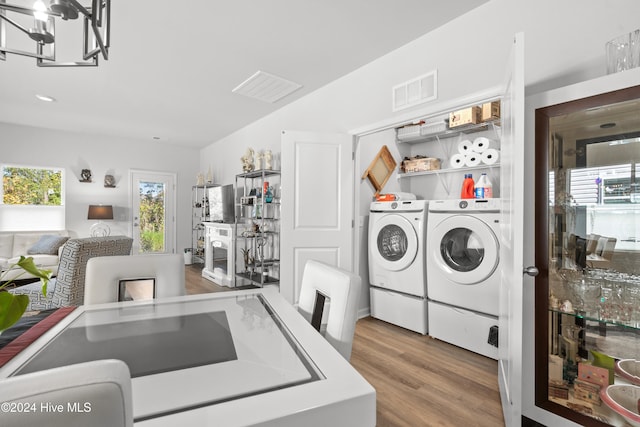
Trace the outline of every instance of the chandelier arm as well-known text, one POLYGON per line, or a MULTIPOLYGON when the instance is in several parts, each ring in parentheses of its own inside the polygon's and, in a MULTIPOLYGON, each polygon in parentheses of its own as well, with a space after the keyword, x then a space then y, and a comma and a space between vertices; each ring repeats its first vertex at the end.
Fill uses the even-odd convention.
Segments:
MULTIPOLYGON (((92 27, 95 38, 96 41, 102 54, 104 59, 108 61, 108 51, 103 40, 102 41, 102 36, 97 27, 92 22, 91 27, 92 27)), ((95 56, 95 53, 96 55, 98 49, 95 49, 93 55, 88 55, 91 56, 95 56)), ((88 56, 83 59, 88 59, 88 56)))
POLYGON ((2 52, 14 54, 27 57, 34 58, 38 60, 45 60, 49 61, 53 60, 51 57, 41 54, 23 51, 21 50, 12 49, 8 48, 0 48, 0 52, 2 52))
POLYGON ((37 63, 38 67, 48 68, 47 67, 53 68, 56 67, 94 67, 98 65, 98 58, 94 57, 92 62, 50 62, 44 61, 39 58, 37 63))
POLYGON ((14 21, 10 18, 5 15, 1 14, 0 15, 0 19, 2 19, 4 20, 18 29, 28 35, 29 35, 29 31, 24 27, 18 23, 14 21))
POLYGON ((106 7, 106 2, 103 6, 102 1, 103 0, 92 0, 92 5, 91 9, 92 13, 92 21, 99 27, 103 26, 102 25, 102 16, 104 7, 106 7))
POLYGON ((83 46, 84 51, 83 58, 84 60, 88 60, 93 58, 95 62, 98 53, 102 52, 106 61, 108 58, 108 53, 102 40, 101 34, 96 27, 92 23, 91 25, 95 40, 99 45, 89 52, 89 33, 88 35, 89 27, 89 20, 85 18, 83 27, 83 39, 84 37, 83 46))
POLYGON ((91 28, 96 42, 98 46, 94 50, 89 51, 88 23, 89 19, 85 17, 84 24, 84 54, 83 59, 87 60, 96 56, 98 52, 101 52, 104 59, 108 61, 108 54, 110 26, 110 1, 93 0, 93 6, 92 10, 93 14, 91 18, 91 28), (104 33, 106 40, 103 37, 100 28, 104 22, 105 26, 104 33), (103 7, 106 11, 106 18, 103 23, 102 16, 103 7))
MULTIPOLYGON (((27 15, 33 15, 35 11, 34 9, 5 3, 0 3, 0 10, 6 10, 14 12, 21 13, 27 15)), ((50 16, 57 17, 63 16, 59 13, 53 12, 49 10, 39 11, 39 12, 50 16)))
POLYGON ((70 3, 73 4, 76 9, 88 18, 91 18, 92 14, 89 10, 82 5, 76 0, 69 0, 70 3))

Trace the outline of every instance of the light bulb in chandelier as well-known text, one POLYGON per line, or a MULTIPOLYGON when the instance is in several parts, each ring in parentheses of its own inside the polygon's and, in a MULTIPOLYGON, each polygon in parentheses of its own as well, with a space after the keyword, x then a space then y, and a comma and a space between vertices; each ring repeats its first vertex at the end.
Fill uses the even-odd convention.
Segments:
POLYGON ((47 9, 43 1, 39 0, 34 3, 33 7, 34 13, 34 17, 37 21, 38 20, 46 22, 48 20, 47 9))
POLYGON ((54 36, 48 29, 48 18, 47 9, 42 0, 35 1, 33 8, 34 10, 34 27, 28 30, 29 37, 35 41, 42 44, 49 44, 54 42, 54 36))

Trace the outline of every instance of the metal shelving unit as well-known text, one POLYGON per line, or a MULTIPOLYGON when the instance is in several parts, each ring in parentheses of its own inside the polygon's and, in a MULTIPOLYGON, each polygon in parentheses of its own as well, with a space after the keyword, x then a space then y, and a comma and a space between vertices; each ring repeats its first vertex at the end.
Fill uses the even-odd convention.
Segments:
POLYGON ((272 170, 257 170, 236 175, 236 265, 236 287, 250 284, 261 286, 279 284, 280 250, 280 171, 272 170))
POLYGON ((191 201, 192 211, 192 263, 205 263, 205 227, 203 223, 209 220, 209 207, 207 189, 219 186, 218 184, 205 184, 201 185, 196 185, 192 186, 192 197, 191 201))

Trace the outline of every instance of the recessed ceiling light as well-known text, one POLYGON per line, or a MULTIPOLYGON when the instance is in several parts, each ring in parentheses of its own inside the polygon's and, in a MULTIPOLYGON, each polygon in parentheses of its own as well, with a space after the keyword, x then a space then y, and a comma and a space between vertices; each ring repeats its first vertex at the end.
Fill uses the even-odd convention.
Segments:
POLYGON ((40 100, 46 102, 55 102, 56 100, 56 99, 50 96, 40 94, 36 94, 35 97, 40 100))

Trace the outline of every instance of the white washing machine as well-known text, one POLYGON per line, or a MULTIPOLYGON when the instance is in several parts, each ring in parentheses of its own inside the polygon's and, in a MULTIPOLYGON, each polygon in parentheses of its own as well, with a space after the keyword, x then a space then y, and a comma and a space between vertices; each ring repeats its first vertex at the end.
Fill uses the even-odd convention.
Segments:
POLYGON ((499 271, 499 253, 500 199, 466 199, 462 200, 435 200, 429 202, 429 221, 427 229, 427 280, 429 300, 429 335, 492 358, 497 359, 497 341, 496 337, 498 321, 500 276, 499 271))
POLYGON ((392 202, 372 202, 370 209, 368 244, 369 248, 369 271, 371 306, 371 316, 423 334, 427 334, 427 312, 425 260, 425 252, 426 244, 425 237, 427 217, 427 200, 401 200, 392 202))

